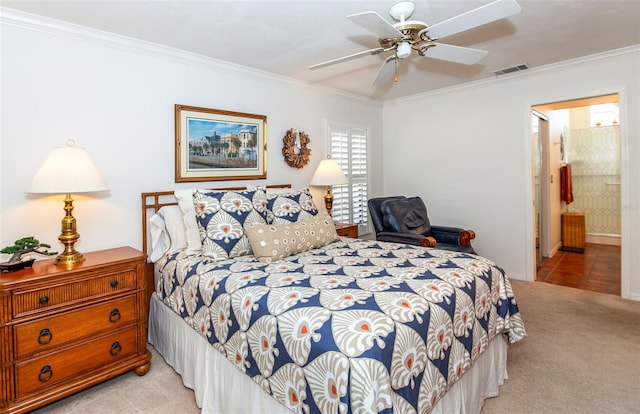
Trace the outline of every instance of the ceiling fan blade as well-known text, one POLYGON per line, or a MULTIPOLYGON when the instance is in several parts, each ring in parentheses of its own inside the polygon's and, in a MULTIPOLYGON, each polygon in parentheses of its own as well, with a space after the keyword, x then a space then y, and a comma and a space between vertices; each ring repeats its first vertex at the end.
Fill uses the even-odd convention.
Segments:
POLYGON ((433 25, 428 28, 428 36, 440 39, 479 26, 504 18, 517 14, 521 11, 521 7, 516 0, 497 0, 493 2, 433 25))
POLYGON ((386 49, 379 47, 381 48, 376 48, 360 52, 346 56, 327 61, 317 64, 308 67, 308 69, 314 70, 315 69, 321 68, 335 64, 350 60, 369 55, 375 55, 381 53, 386 49))
POLYGON ((403 34, 392 25, 375 12, 370 11, 368 12, 358 13, 347 16, 348 19, 380 38, 402 38, 403 34))
POLYGON ((394 55, 390 55, 381 66, 371 86, 378 86, 385 83, 389 82, 394 77, 396 70, 396 61, 397 57, 394 55))
POLYGON ((487 51, 463 47, 440 43, 436 43, 435 45, 428 48, 424 54, 424 56, 441 60, 449 61, 468 65, 472 65, 477 63, 485 57, 488 53, 487 51))

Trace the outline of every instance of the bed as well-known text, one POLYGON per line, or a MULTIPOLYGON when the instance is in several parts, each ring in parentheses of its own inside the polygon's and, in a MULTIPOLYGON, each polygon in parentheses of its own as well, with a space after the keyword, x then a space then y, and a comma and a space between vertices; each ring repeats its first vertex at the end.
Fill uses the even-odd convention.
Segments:
POLYGON ((496 264, 481 256, 401 244, 337 237, 331 217, 317 210, 307 190, 293 190, 285 185, 272 188, 167 191, 142 194, 143 244, 153 264, 148 267, 148 286, 155 286, 150 295, 149 342, 182 377, 184 385, 194 390, 196 402, 204 413, 479 413, 486 398, 498 395, 498 387, 505 381, 507 347, 527 336, 508 278, 496 264))

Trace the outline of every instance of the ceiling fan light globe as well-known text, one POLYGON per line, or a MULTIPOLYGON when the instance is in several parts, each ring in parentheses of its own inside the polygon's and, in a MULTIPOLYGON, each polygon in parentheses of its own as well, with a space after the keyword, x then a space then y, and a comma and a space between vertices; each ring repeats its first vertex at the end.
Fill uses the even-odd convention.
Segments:
POLYGON ((403 59, 411 55, 411 45, 407 42, 401 42, 398 46, 397 48, 396 55, 399 59, 403 59))

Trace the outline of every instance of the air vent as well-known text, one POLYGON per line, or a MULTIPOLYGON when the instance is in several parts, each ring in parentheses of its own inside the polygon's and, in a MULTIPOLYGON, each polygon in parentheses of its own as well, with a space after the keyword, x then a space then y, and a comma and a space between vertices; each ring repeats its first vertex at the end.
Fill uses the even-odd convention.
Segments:
POLYGON ((518 65, 499 70, 493 72, 496 76, 522 71, 529 69, 528 65, 526 64, 522 64, 518 65))

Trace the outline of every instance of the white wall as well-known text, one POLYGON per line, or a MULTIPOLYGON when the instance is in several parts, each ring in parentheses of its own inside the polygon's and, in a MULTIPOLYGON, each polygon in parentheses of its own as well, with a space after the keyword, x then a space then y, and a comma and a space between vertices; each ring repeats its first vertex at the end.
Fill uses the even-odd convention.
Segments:
MULTIPOLYGON (((0 247, 28 234, 56 246, 63 214, 61 197, 24 196, 29 181, 49 152, 71 137, 88 150, 112 190, 99 197, 76 195, 74 214, 78 220, 81 239, 76 246, 81 252, 123 245, 140 246, 140 192, 174 189, 174 107, 175 103, 268 115, 268 183, 292 183, 295 188, 307 185, 318 162, 325 156, 325 119, 371 126, 372 196, 399 194, 424 196, 433 223, 472 228, 479 234, 475 243, 478 252, 498 262, 512 278, 534 280, 530 139, 530 107, 537 104, 620 92, 623 151, 622 211, 623 215, 623 294, 640 301, 640 255, 629 253, 639 251, 640 127, 640 53, 637 48, 570 64, 536 70, 450 90, 380 104, 306 86, 296 82, 188 54, 3 10, 1 17, 0 174, 0 247), (280 154, 282 136, 291 126, 305 131, 311 137, 312 163, 300 171, 287 167, 280 154)), ((248 181, 206 183, 202 186, 245 185, 248 181)))
MULTIPOLYGON (((0 246, 7 246, 20 237, 30 235, 59 248, 60 219, 64 216, 62 196, 25 196, 24 192, 37 169, 52 150, 71 138, 88 151, 110 188, 108 195, 75 195, 74 212, 81 238, 75 247, 82 252, 124 245, 141 248, 140 220, 140 192, 170 190, 179 187, 219 187, 250 184, 291 183, 296 189, 307 186, 317 165, 326 155, 325 120, 348 122, 371 127, 372 158, 381 165, 382 104, 305 86, 296 82, 168 49, 3 10, 1 32, 1 155, 0 246), (267 181, 210 182, 178 185, 174 183, 174 103, 267 115, 268 175, 267 181), (306 132, 311 139, 312 161, 301 171, 287 166, 281 156, 282 138, 292 126, 306 132)), ((374 170, 372 192, 381 193, 381 170, 374 170)))
POLYGON ((531 127, 530 109, 532 105, 620 92, 623 157, 622 198, 623 229, 622 244, 622 296, 640 300, 640 255, 630 253, 640 251, 640 144, 637 139, 640 127, 640 50, 636 47, 551 67, 535 69, 519 74, 457 88, 385 103, 384 112, 384 188, 386 194, 420 195, 425 199, 432 223, 470 228, 478 232, 474 246, 478 252, 496 261, 515 279, 534 280, 535 275, 530 135, 531 127))

